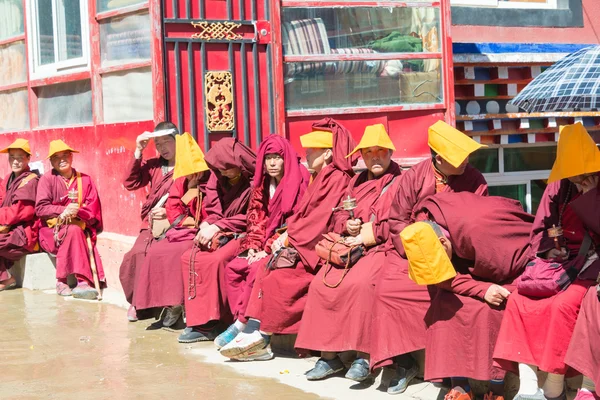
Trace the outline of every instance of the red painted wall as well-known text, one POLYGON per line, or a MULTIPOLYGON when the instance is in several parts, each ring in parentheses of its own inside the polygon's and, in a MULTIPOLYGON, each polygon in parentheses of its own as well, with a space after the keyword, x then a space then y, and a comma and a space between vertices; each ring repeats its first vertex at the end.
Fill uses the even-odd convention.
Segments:
POLYGON ((580 44, 600 43, 600 17, 600 1, 596 0, 583 0, 583 5, 584 27, 580 28, 547 28, 513 27, 475 26, 464 25, 456 26, 452 26, 452 41, 458 43, 470 43, 474 42, 483 43, 557 43, 580 44))
MULTIPOLYGON (((129 192, 124 189, 122 183, 128 163, 133 157, 133 152, 135 148, 135 138, 144 131, 154 129, 154 121, 139 122, 80 127, 37 130, 24 133, 12 133, 0 135, 0 148, 4 148, 18 137, 29 139, 32 150, 31 161, 43 161, 45 173, 51 169, 50 163, 47 159, 49 142, 55 139, 63 139, 69 146, 81 152, 74 156, 73 164, 76 169, 91 176, 99 191, 103 210, 104 228, 105 232, 112 232, 128 235, 137 235, 140 227, 140 209, 146 195, 145 189, 134 192, 129 192)), ((3 177, 10 173, 7 155, 0 154, 0 172, 3 177)), ((155 149, 149 148, 143 153, 147 156, 154 154, 155 149)))

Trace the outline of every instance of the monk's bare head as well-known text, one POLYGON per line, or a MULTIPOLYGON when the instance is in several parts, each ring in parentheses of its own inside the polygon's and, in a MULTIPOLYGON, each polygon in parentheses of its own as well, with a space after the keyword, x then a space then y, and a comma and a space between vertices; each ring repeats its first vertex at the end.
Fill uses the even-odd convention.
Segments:
POLYGON ((361 149, 361 154, 367 168, 372 175, 376 177, 381 175, 385 173, 391 164, 392 150, 385 148, 376 146, 361 149))
POLYGON ((23 172, 28 169, 30 159, 30 155, 22 149, 9 149, 8 152, 9 156, 8 158, 11 169, 15 176, 19 176, 23 172))
POLYGON ((69 177, 72 173, 72 169, 73 153, 67 150, 65 151, 57 152, 51 156, 50 161, 53 168, 55 170, 63 176, 69 177))
POLYGON ((433 229, 446 253, 451 260, 453 251, 452 244, 450 240, 447 236, 445 232, 440 225, 433 221, 428 220, 424 221, 424 222, 430 225, 433 229))
POLYGON ((328 148, 305 148, 306 154, 307 166, 310 172, 320 173, 321 169, 330 163, 332 159, 333 154, 332 149, 328 148))
POLYGON ((265 155, 265 168, 267 173, 270 177, 274 178, 278 181, 280 181, 284 174, 284 159, 280 154, 276 153, 270 153, 265 155))
POLYGON ((461 175, 464 173, 467 166, 469 162, 469 156, 457 167, 455 167, 439 155, 432 151, 433 162, 436 168, 447 177, 455 175, 461 175))

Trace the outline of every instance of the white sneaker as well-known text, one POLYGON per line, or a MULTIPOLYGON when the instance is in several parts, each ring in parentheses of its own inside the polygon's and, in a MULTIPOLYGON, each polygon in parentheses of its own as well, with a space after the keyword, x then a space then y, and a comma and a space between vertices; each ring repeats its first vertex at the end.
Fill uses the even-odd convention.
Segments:
POLYGON ((272 351, 270 345, 265 348, 254 351, 245 353, 231 359, 239 361, 267 361, 273 359, 274 355, 272 351))
POLYGON ((268 343, 258 330, 249 334, 241 332, 230 342, 220 350, 220 354, 228 358, 233 358, 242 354, 253 352, 266 347, 268 343))

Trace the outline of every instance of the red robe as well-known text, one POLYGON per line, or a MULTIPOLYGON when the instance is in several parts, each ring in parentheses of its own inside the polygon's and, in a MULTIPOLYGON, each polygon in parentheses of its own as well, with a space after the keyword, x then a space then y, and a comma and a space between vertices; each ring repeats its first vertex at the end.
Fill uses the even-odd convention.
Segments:
MULTIPOLYGON (((565 363, 565 358, 582 302, 587 291, 594 283, 600 269, 600 261, 596 261, 564 291, 552 297, 543 299, 532 299, 514 292, 509 298, 494 353, 494 360, 505 370, 517 373, 517 363, 524 363, 538 366, 540 370, 557 374, 575 374, 565 363)), ((576 255, 583 240, 585 229, 589 231, 595 243, 599 242, 600 227, 598 215, 600 200, 597 188, 580 196, 573 184, 565 179, 551 184, 546 188, 537 213, 531 235, 533 251, 540 255, 555 247, 553 239, 548 237, 547 229, 554 225, 563 227, 566 244, 572 256, 576 255), (559 222, 560 214, 563 209, 562 224, 559 222)))
MULTIPOLYGON (((400 237, 400 232, 407 226, 415 222, 415 215, 420 201, 436 193, 436 174, 431 160, 426 160, 416 165, 404 174, 399 185, 399 189, 391 206, 390 225, 391 238, 385 257, 384 265, 375 289, 374 307, 371 314, 373 319, 371 351, 371 367, 376 368, 391 364, 393 357, 425 348, 426 327, 424 317, 430 305, 431 296, 427 287, 415 284, 408 276, 408 265, 400 237)), ((446 192, 470 192, 479 195, 487 195, 487 184, 479 171, 469 165, 461 176, 450 176, 445 186, 439 185, 446 192)))
POLYGON ((82 187, 80 189, 76 176, 77 172, 73 169, 73 179, 69 184, 54 170, 49 171, 40 178, 37 191, 35 212, 43 222, 39 232, 39 240, 41 248, 47 252, 56 255, 56 279, 65 282, 68 276, 72 274, 85 278, 92 286, 94 281, 90 263, 90 254, 86 237, 90 236, 99 281, 105 287, 105 277, 101 259, 96 247, 96 235, 102 231, 102 210, 99 196, 90 176, 82 173, 81 178, 82 187), (70 202, 67 193, 72 190, 81 191, 82 200, 77 217, 86 224, 85 231, 74 225, 64 225, 60 227, 59 236, 62 241, 57 244, 54 238, 54 229, 47 226, 46 221, 59 216, 70 202))
POLYGON ((515 279, 521 274, 532 255, 529 237, 534 217, 524 212, 522 206, 518 201, 501 197, 483 197, 468 192, 456 193, 445 192, 434 195, 419 203, 423 213, 448 231, 453 250, 453 263, 458 275, 454 278, 438 285, 437 290, 432 290, 433 297, 425 319, 427 326, 425 360, 425 380, 432 380, 458 376, 480 380, 503 379, 505 372, 494 367, 492 357, 505 306, 498 307, 492 306, 485 302, 484 297, 489 287, 497 283, 512 292, 516 290, 515 279))
POLYGON ((18 260, 25 255, 34 251, 38 240, 39 222, 35 215, 35 205, 36 191, 39 178, 34 172, 25 171, 15 179, 12 172, 5 178, 0 186, 0 196, 2 203, 0 210, 0 226, 10 227, 10 231, 6 233, 0 233, 0 282, 9 278, 8 269, 18 260))
MULTIPOLYGON (((203 207, 207 215, 204 221, 217 226, 224 232, 240 234, 246 230, 246 214, 251 190, 250 188, 255 169, 256 157, 252 150, 233 138, 225 138, 217 142, 207 153, 205 159, 213 173, 207 185, 207 193, 203 203, 203 207), (220 175, 219 170, 231 169, 235 167, 240 168, 242 174, 239 180, 233 184, 225 177, 220 175)), ((225 265, 239 253, 240 240, 232 240, 215 251, 211 251, 194 246, 181 256, 181 274, 186 290, 184 294, 186 314, 186 323, 189 327, 202 325, 210 321, 221 319, 221 312, 226 309, 226 301, 225 292, 221 290, 224 282, 223 274, 225 265)))
POLYGON ((167 162, 161 158, 155 158, 147 160, 137 159, 133 158, 129 166, 127 175, 124 180, 124 187, 129 191, 134 191, 149 185, 150 187, 149 193, 141 209, 141 225, 140 232, 132 248, 124 255, 119 272, 120 281, 128 303, 132 303, 135 285, 138 278, 137 273, 146 255, 146 251, 152 240, 152 234, 149 228, 148 217, 149 212, 164 195, 167 194, 173 182, 172 176, 173 174, 172 170, 164 174, 162 168, 167 162))
MULTIPOLYGON (((393 161, 385 173, 376 179, 368 180, 368 171, 364 171, 351 180, 346 195, 356 198, 357 207, 354 211, 355 218, 360 218, 365 225, 371 223, 372 233, 374 241, 363 256, 349 271, 337 288, 330 288, 324 284, 324 276, 327 269, 322 267, 310 284, 308 296, 297 339, 295 345, 297 349, 336 352, 352 350, 369 352, 374 285, 385 257, 384 247, 389 235, 389 226, 388 222, 390 206, 400 180, 401 168, 393 161), (387 185, 387 191, 382 194, 383 190, 387 185)), ((339 211, 334 214, 334 232, 346 235, 346 223, 350 217, 348 211, 339 211)), ((336 284, 343 275, 343 268, 333 267, 325 278, 329 284, 336 284)))
POLYGON ((168 220, 172 225, 179 217, 180 221, 167 232, 165 238, 159 241, 152 239, 143 262, 139 268, 132 303, 137 310, 159 307, 173 306, 184 304, 184 287, 181 273, 181 265, 179 261, 183 253, 192 247, 197 230, 194 226, 194 222, 201 223, 203 218, 202 200, 206 192, 206 182, 210 173, 205 173, 201 179, 198 187, 201 197, 195 197, 185 205, 182 199, 188 190, 188 179, 182 176, 174 181, 169 191, 169 197, 165 206, 168 220))
MULTIPOLYGON (((596 392, 600 391, 600 300, 597 290, 597 286, 592 286, 588 291, 584 298, 571 341, 565 359, 566 364, 590 378, 596 384, 596 392)), ((595 208, 596 213, 599 210, 595 208)))
POLYGON ((355 162, 356 157, 345 158, 355 146, 349 132, 329 117, 313 124, 313 129, 328 130, 333 132, 333 152, 332 163, 321 170, 309 186, 296 213, 288 219, 288 245, 296 250, 300 258, 294 267, 274 270, 259 268, 250 300, 246 312, 246 318, 260 319, 262 331, 280 334, 297 334, 302 317, 310 284, 321 265, 320 259, 313 250, 323 234, 329 232, 333 227, 333 216, 332 209, 339 206, 340 200, 345 193, 349 183, 354 174, 352 167, 355 162))
POLYGON ((265 266, 268 261, 268 256, 249 265, 245 255, 248 250, 271 252, 271 244, 278 236, 274 232, 287 224, 287 219, 296 212, 310 180, 310 175, 307 170, 300 162, 300 158, 287 139, 277 135, 271 135, 261 143, 257 157, 257 169, 252 188, 248 210, 246 234, 241 241, 238 256, 232 260, 225 266, 224 277, 224 288, 231 313, 235 319, 245 322, 245 314, 252 291, 257 271, 265 266), (271 177, 266 173, 265 162, 266 154, 280 154, 284 162, 284 174, 271 197, 269 193, 271 177))

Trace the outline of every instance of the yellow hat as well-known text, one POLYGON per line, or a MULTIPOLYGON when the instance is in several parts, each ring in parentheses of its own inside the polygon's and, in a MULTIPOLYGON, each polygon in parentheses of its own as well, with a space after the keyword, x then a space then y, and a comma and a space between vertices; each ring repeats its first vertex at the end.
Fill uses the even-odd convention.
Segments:
POLYGON ((428 129, 428 143, 431 149, 457 169, 471 153, 481 148, 487 148, 488 146, 478 143, 463 133, 443 121, 438 121, 428 129))
POLYGON ((198 144, 188 132, 176 136, 176 152, 173 179, 194 174, 200 172, 207 171, 209 168, 204 159, 204 155, 198 144))
POLYGON ((561 126, 558 142, 557 152, 557 156, 548 180, 549 183, 583 174, 596 172, 600 171, 600 150, 585 128, 581 123, 575 123, 577 124, 561 126))
POLYGON ((449 257, 446 252, 432 226, 425 222, 418 222, 408 226, 402 231, 400 235, 409 264, 409 278, 419 285, 433 285, 443 282, 456 276, 456 272, 449 257))
POLYGON ((333 136, 332 132, 322 131, 313 131, 313 132, 300 136, 301 144, 303 148, 333 148, 333 136))
POLYGON ((79 151, 75 150, 70 147, 63 141, 59 139, 58 140, 54 140, 50 142, 49 149, 49 154, 47 158, 51 158, 54 154, 65 151, 69 151, 73 153, 79 153, 79 151))
POLYGON ((352 152, 345 157, 347 158, 359 150, 367 148, 376 146, 389 149, 394 151, 396 150, 383 124, 378 124, 374 125, 367 126, 363 135, 360 142, 352 152))
POLYGON ((8 153, 10 149, 20 149, 31 155, 30 147, 29 144, 28 140, 20 138, 18 138, 11 144, 7 147, 1 150, 0 149, 0 153, 8 153))

